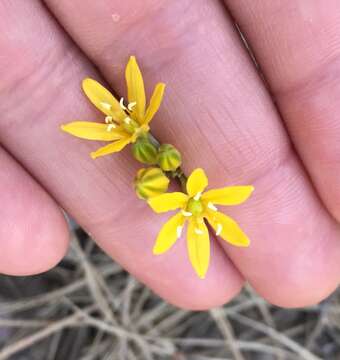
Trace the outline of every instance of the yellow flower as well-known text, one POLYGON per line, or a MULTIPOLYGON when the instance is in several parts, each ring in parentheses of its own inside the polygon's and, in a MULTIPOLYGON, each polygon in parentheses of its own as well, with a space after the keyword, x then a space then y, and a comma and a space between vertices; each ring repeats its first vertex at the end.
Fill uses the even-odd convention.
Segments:
POLYGON ((153 117, 159 109, 163 96, 165 88, 165 83, 158 83, 155 88, 148 107, 146 110, 146 99, 143 78, 135 57, 131 56, 126 68, 126 80, 128 92, 128 98, 129 104, 125 107, 123 97, 119 101, 105 88, 95 80, 88 78, 84 79, 82 83, 82 87, 86 95, 93 104, 95 106, 106 115, 105 119, 105 123, 99 123, 79 121, 74 122, 61 126, 62 130, 80 138, 92 140, 109 141, 114 141, 92 153, 90 157, 95 158, 112 153, 120 151, 128 144, 136 141, 138 137, 147 134, 149 130, 149 124, 153 117))
POLYGON ((208 269, 210 257, 210 247, 209 232, 204 220, 205 218, 215 231, 218 236, 235 246, 245 247, 249 246, 249 240, 234 220, 218 211, 215 205, 237 205, 245 202, 254 190, 254 186, 233 186, 212 190, 202 193, 209 183, 205 173, 201 168, 194 170, 188 179, 186 186, 187 194, 180 192, 166 193, 156 197, 149 199, 148 203, 155 212, 161 213, 173 210, 180 209, 180 211, 168 220, 162 228, 157 238, 153 251, 155 255, 161 254, 170 249, 181 235, 185 222, 188 221, 187 238, 187 245, 189 258, 193 267, 200 278, 204 278, 208 269))

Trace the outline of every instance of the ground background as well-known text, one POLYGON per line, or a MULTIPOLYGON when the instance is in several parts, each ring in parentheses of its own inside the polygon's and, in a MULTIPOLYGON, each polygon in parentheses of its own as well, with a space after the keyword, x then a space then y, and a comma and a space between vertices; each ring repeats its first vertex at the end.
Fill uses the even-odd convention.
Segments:
POLYGON ((141 359, 205 360, 234 359, 239 360, 304 359, 309 360, 322 359, 340 360, 340 290, 318 306, 295 310, 285 310, 269 305, 256 295, 250 288, 246 288, 235 300, 224 307, 205 312, 191 312, 178 309, 164 302, 126 273, 100 250, 80 229, 75 229, 70 252, 58 267, 42 275, 23 278, 0 276, 0 360, 78 360, 141 359))

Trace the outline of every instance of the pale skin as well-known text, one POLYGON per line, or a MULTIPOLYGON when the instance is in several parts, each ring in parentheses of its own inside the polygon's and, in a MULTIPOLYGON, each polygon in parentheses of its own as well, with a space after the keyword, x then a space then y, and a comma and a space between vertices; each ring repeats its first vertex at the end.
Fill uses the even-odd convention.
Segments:
POLYGON ((68 248, 70 234, 59 205, 72 215, 94 238, 104 250, 130 272, 168 301, 184 308, 204 309, 226 303, 236 295, 247 280, 268 302, 285 307, 305 306, 319 302, 335 290, 339 282, 340 268, 340 19, 338 0, 226 0, 224 4, 216 0, 124 0, 53 0, 37 1, 5 0, 0 2, 0 199, 1 274, 30 275, 48 270, 61 260, 68 248), (188 174, 195 168, 203 167, 208 175, 211 188, 233 185, 255 185, 255 192, 243 206, 219 209, 236 219, 251 240, 250 248, 239 249, 213 238, 211 265, 204 281, 195 275, 187 258, 185 237, 178 241, 171 251, 161 256, 152 256, 152 247, 158 231, 169 215, 154 214, 133 192, 131 184, 138 166, 128 151, 92 161, 88 153, 104 144, 74 138, 60 131, 60 124, 76 120, 103 121, 103 117, 87 100, 80 88, 82 78, 91 77, 103 82, 120 96, 125 96, 124 69, 130 55, 136 55, 149 93, 158 80, 167 83, 164 103, 151 125, 154 135, 164 143, 173 143, 184 156, 183 170, 188 174), (267 82, 265 86, 232 24, 231 13, 246 36, 267 82))

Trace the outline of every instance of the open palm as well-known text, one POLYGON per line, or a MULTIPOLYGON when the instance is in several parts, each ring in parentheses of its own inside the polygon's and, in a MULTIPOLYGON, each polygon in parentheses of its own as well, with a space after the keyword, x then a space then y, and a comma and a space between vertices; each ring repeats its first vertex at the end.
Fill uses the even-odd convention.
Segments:
POLYGON ((144 0, 72 0, 54 0, 36 1, 2 0, 0 4, 0 182, 1 207, 0 212, 0 271, 7 274, 26 275, 44 271, 55 265, 63 256, 68 246, 68 229, 59 205, 72 215, 96 240, 101 247, 129 271, 170 302, 186 308, 203 309, 224 303, 237 294, 246 280, 267 300, 280 306, 302 306, 320 301, 338 286, 340 275, 340 126, 339 115, 340 93, 340 17, 337 0, 329 0, 326 4, 317 0, 288 1, 239 0, 144 0), (224 242, 213 241, 211 266, 204 282, 196 277, 187 258, 185 240, 180 240, 168 254, 153 257, 151 250, 158 231, 168 216, 155 215, 131 190, 131 182, 139 165, 125 152, 94 160, 88 156, 99 144, 73 138, 59 131, 60 124, 75 120, 102 121, 102 117, 87 101, 80 88, 81 79, 90 77, 101 81, 118 94, 125 95, 124 68, 129 55, 136 55, 143 72, 148 94, 157 81, 168 83, 164 103, 152 123, 152 131, 156 137, 179 148, 184 156, 183 168, 187 174, 197 167, 204 168, 213 187, 237 184, 254 184, 256 191, 249 202, 228 212, 246 231, 252 242, 248 249, 234 248, 224 242), (233 22, 238 23, 256 57, 256 67, 233 22))

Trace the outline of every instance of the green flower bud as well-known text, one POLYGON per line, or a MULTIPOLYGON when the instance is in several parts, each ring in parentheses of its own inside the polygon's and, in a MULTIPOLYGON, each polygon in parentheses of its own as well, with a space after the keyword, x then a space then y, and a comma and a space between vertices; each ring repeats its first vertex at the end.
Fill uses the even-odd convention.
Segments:
POLYGON ((132 152, 135 159, 140 162, 144 164, 153 165, 157 163, 157 157, 158 151, 155 145, 150 142, 147 137, 140 137, 142 138, 138 138, 136 142, 132 145, 132 152))
POLYGON ((139 198, 146 200, 153 197, 160 195, 166 192, 168 188, 170 181, 168 178, 160 168, 152 167, 150 168, 144 168, 139 170, 135 179, 134 184, 136 193, 139 198))
POLYGON ((179 151, 173 146, 169 144, 164 144, 159 147, 158 154, 157 162, 161 169, 165 171, 175 171, 181 164, 181 155, 179 151))

